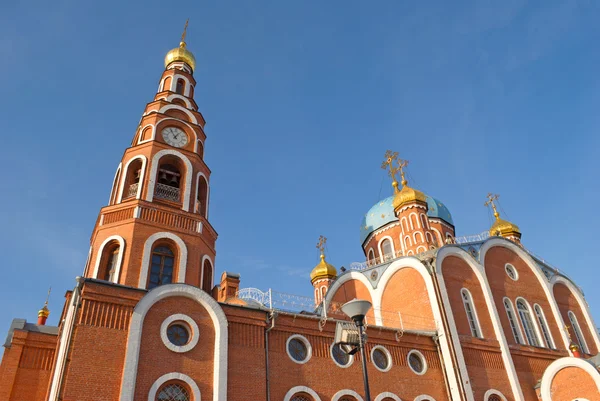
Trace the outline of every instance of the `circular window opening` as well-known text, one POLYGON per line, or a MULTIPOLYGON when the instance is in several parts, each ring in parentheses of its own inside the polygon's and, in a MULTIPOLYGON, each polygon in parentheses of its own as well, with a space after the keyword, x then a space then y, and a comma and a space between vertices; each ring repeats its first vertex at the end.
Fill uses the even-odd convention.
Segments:
POLYGON ((178 346, 183 346, 189 343, 190 337, 190 331, 188 326, 181 322, 177 322, 170 325, 167 329, 167 337, 172 344, 178 346))
POLYGON ((506 273, 509 277, 510 278, 515 281, 518 280, 518 274, 515 268, 512 264, 508 263, 505 265, 505 269, 506 273))
POLYGON ((291 399, 291 401, 312 401, 312 397, 308 396, 310 395, 302 394, 295 394, 291 399))
POLYGON ((385 348, 379 346, 372 349, 371 358, 373 363, 377 369, 384 372, 388 371, 391 367, 391 359, 389 353, 385 348))
POLYGON ((414 373, 421 375, 425 373, 427 369, 427 364, 423 355, 420 351, 413 350, 408 353, 408 362, 409 366, 414 373))
POLYGON ((173 383, 167 385, 161 389, 157 396, 156 401, 189 401, 190 397, 189 393, 186 388, 178 384, 173 383))
POLYGON ((307 340, 303 336, 295 335, 288 338, 287 345, 287 350, 288 354, 292 360, 298 363, 305 363, 310 359, 311 355, 311 350, 307 340))
POLYGON ((344 368, 349 367, 352 363, 353 357, 345 352, 338 343, 334 343, 331 347, 331 354, 334 361, 337 365, 344 368))

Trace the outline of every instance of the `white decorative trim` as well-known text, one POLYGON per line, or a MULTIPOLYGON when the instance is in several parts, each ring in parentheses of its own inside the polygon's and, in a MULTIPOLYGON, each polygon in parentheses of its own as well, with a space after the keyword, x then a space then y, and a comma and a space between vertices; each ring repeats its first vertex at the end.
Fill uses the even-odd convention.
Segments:
POLYGON ((142 144, 154 140, 156 136, 156 129, 155 125, 150 123, 140 128, 139 133, 138 140, 137 144, 142 144), (144 130, 149 127, 151 127, 151 134, 150 138, 144 140, 143 138, 143 134, 144 130))
POLYGON ((331 400, 332 401, 337 401, 344 396, 347 395, 354 397, 355 399, 359 401, 363 401, 363 398, 356 392, 352 390, 348 389, 344 389, 339 391, 335 393, 331 400))
POLYGON ((525 332, 525 337, 529 343, 529 341, 523 320, 519 311, 518 302, 521 301, 523 302, 528 312, 536 334, 539 345, 529 344, 533 346, 543 347, 544 341, 540 328, 538 327, 537 320, 532 307, 526 299, 520 296, 515 299, 515 304, 518 316, 522 326, 525 332))
POLYGON ((375 292, 373 285, 364 274, 357 271, 349 271, 338 277, 333 283, 327 291, 325 299, 326 307, 329 308, 329 304, 331 303, 336 292, 343 284, 353 279, 359 281, 364 284, 370 295, 375 319, 375 324, 379 326, 383 326, 380 305, 380 300, 376 299, 375 292))
POLYGON ((519 277, 519 274, 516 268, 510 263, 506 263, 504 267, 505 268, 505 272, 510 279, 514 281, 518 281, 519 277), (510 270, 514 273, 515 277, 516 278, 511 277, 508 273, 509 269, 510 270))
MULTIPOLYGON (((194 202, 194 206, 193 210, 195 214, 198 206, 198 199, 199 187, 200 177, 203 177, 206 182, 207 188, 207 192, 205 202, 206 203, 203 207, 205 208, 205 218, 208 219, 208 204, 210 189, 209 182, 207 178, 202 172, 198 172, 196 178, 196 184, 194 202)), ((202 215, 201 213, 198 214, 202 215)))
POLYGON ((582 359, 571 357, 565 357, 556 360, 547 367, 542 377, 540 391, 542 401, 553 401, 551 391, 552 382, 555 376, 562 368, 573 367, 582 369, 590 375, 597 387, 598 391, 600 391, 600 373, 588 362, 582 359))
POLYGON ((154 190, 156 183, 156 176, 160 160, 163 156, 170 155, 180 158, 184 163, 186 168, 184 189, 184 193, 182 209, 185 211, 189 211, 189 207, 191 190, 193 168, 189 159, 181 153, 172 149, 165 149, 156 153, 152 158, 150 175, 148 181, 148 188, 146 196, 146 201, 153 202, 154 190))
POLYGON ((368 251, 367 252, 367 260, 370 261, 374 260, 375 258, 375 253, 372 247, 369 247, 368 251))
POLYGON ((400 225, 400 221, 394 220, 384 225, 373 231, 367 236, 363 242, 363 245, 368 244, 374 236, 376 236, 395 227, 400 225))
POLYGON ((115 173, 113 180, 113 182, 110 194, 109 203, 107 204, 111 205, 115 203, 117 196, 119 186, 120 182, 120 176, 122 165, 122 163, 119 163, 118 167, 115 173))
POLYGON ((424 394, 422 395, 420 395, 415 398, 414 401, 437 401, 432 397, 428 395, 424 394))
MULTIPOLYGON (((524 334, 520 323, 520 317, 514 306, 512 302, 509 298, 505 296, 502 300, 503 305, 510 325, 510 319, 508 319, 508 311, 513 315, 514 324, 516 325, 515 328, 517 332, 517 336, 515 338, 515 342, 518 344, 525 344, 527 341, 524 336, 524 334), (506 307, 505 301, 508 301, 509 308, 506 307)), ((511 333, 513 331, 511 325, 511 333)), ((514 337, 514 332, 513 335, 514 337)))
POLYGON ((306 393, 310 395, 313 399, 315 401, 321 401, 321 400, 317 393, 313 390, 305 386, 296 386, 292 388, 286 393, 286 394, 283 401, 290 401, 292 397, 296 394, 301 393, 306 393))
POLYGON ((428 368, 428 365, 426 359, 423 354, 419 351, 415 349, 412 349, 407 355, 407 363, 409 367, 415 374, 419 375, 423 375, 427 372, 428 368), (423 365, 423 370, 422 372, 418 372, 414 370, 410 363, 410 355, 412 354, 417 354, 420 358, 423 365))
POLYGON ((215 270, 213 262, 209 255, 204 255, 201 260, 201 271, 200 284, 200 288, 203 288, 204 284, 204 263, 207 259, 210 264, 211 266, 211 290, 214 284, 214 278, 215 270))
MULTIPOLYGON (((534 312, 536 321, 539 325, 540 324, 536 308, 537 307, 541 313, 541 318, 542 316, 543 323, 546 328, 549 337, 550 343, 548 346, 551 349, 556 349, 555 341, 554 340, 544 312, 542 307, 539 304, 535 303, 532 308, 533 312, 534 312)), ((544 335, 543 336, 543 331, 541 325, 540 326, 540 330, 543 338, 545 343, 546 339, 544 335)))
POLYGON ((371 350, 370 355, 371 361, 374 367, 378 370, 382 372, 387 372, 391 369, 393 365, 393 361, 390 353, 385 347, 380 345, 375 345, 371 350), (378 366, 376 364, 374 360, 373 355, 376 349, 382 350, 385 355, 386 355, 388 363, 387 367, 384 369, 382 369, 378 366))
POLYGON ((390 392, 382 392, 373 400, 376 401, 381 401, 386 398, 391 398, 395 401, 402 401, 398 396, 390 392))
MULTIPOLYGON (((414 230, 418 228, 422 228, 421 225, 421 223, 418 214, 415 212, 411 212, 408 217, 408 219, 410 223, 412 229, 414 230), (417 227, 414 227, 413 221, 412 218, 413 214, 415 217, 415 219, 417 223, 417 227)), ((415 240, 416 242, 416 239, 415 240)))
MULTIPOLYGON (((442 265, 445 258, 451 256, 460 257, 472 270, 478 279, 486 304, 494 330, 494 334, 500 345, 502 359, 507 371, 507 375, 509 380, 515 401, 524 401, 524 397, 519 382, 512 358, 495 303, 482 265, 478 264, 468 253, 461 248, 453 246, 445 246, 438 251, 436 262, 436 275, 439 281, 443 307, 445 311, 453 342, 456 356, 458 360, 458 367, 460 371, 466 391, 467 400, 474 401, 473 393, 468 373, 466 369, 466 364, 456 325, 455 320, 442 271, 442 265)), ((447 367, 448 373, 454 369, 451 363, 447 367)), ((449 353, 447 357, 444 354, 444 362, 450 357, 449 353)), ((459 396, 453 398, 460 399, 459 396)))
POLYGON ((191 103, 188 98, 179 94, 174 93, 168 96, 167 96, 165 100, 169 102, 172 102, 173 99, 178 99, 183 100, 187 107, 191 109, 192 107, 191 103))
POLYGON ((396 215, 398 215, 402 213, 404 211, 413 208, 418 208, 422 209, 427 210, 425 206, 418 204, 413 203, 413 204, 408 205, 403 207, 396 212, 396 215))
POLYGON ((492 389, 488 389, 484 395, 483 401, 489 401, 489 399, 492 395, 496 395, 500 397, 502 401, 507 401, 506 397, 500 392, 498 390, 492 389))
POLYGON ((174 234, 169 232, 158 232, 149 237, 144 244, 143 257, 140 272, 140 276, 138 284, 138 288, 147 288, 147 281, 150 268, 150 261, 153 245, 158 240, 166 238, 171 240, 176 243, 179 252, 177 256, 178 262, 177 272, 178 270, 177 282, 183 283, 185 281, 187 266, 187 247, 181 238, 174 234))
MULTIPOLYGON (((464 287, 460 290, 461 294, 461 298, 463 302, 463 306, 465 307, 465 312, 467 313, 466 307, 467 302, 472 310, 474 321, 477 331, 476 335, 472 335, 475 337, 484 338, 484 337, 479 320, 478 314, 471 293, 467 288, 464 287), (466 302, 462 296, 463 291, 465 291, 468 299, 466 302)), ((468 314, 466 313, 467 321, 469 320, 468 314)))
POLYGON ((114 276, 114 284, 119 282, 120 273, 125 247, 125 241, 123 237, 118 235, 112 235, 104 240, 100 246, 96 254, 95 264, 93 273, 92 278, 99 279, 98 275, 100 267, 100 263, 103 255, 104 248, 109 242, 113 241, 117 241, 119 244, 119 253, 117 258, 117 262, 116 269, 114 276))
POLYGON ((157 393, 163 384, 169 381, 174 380, 185 382, 190 389, 192 393, 192 401, 200 401, 201 397, 200 390, 197 384, 188 376, 182 373, 172 372, 162 376, 154 382, 149 392, 148 397, 148 401, 155 401, 157 393))
MULTIPOLYGON (((354 360, 354 355, 348 355, 349 359, 348 364, 346 365, 342 365, 336 361, 334 356, 333 353, 333 348, 335 345, 335 343, 332 343, 329 348, 331 358, 336 365, 341 368, 347 368, 349 367, 353 364, 354 360)), ((324 288, 326 287, 322 287, 320 288, 324 288)))
POLYGON ((291 360, 296 363, 300 364, 304 364, 306 363, 311 359, 312 355, 312 347, 308 339, 302 335, 298 334, 294 334, 294 335, 289 336, 287 340, 286 341, 286 352, 291 360), (305 359, 301 361, 299 361, 293 358, 289 351, 289 344, 293 339, 297 339, 304 343, 307 349, 307 355, 305 359))
POLYGON ((585 336, 583 332, 576 316, 570 309, 567 314, 568 316, 575 335, 583 352, 589 354, 590 352, 589 348, 585 339, 585 336), (581 335, 581 339, 579 338, 581 335))
POLYGON ((382 247, 381 245, 383 241, 387 239, 390 241, 392 250, 391 257, 393 258, 395 254, 395 248, 394 243, 392 237, 388 236, 385 236, 379 239, 377 246, 379 251, 379 257, 381 262, 385 261, 385 256, 386 256, 383 252, 382 247))
MULTIPOLYGON (((512 242, 504 238, 492 237, 484 242, 480 249, 480 255, 479 259, 484 267, 485 258, 486 252, 495 246, 507 248, 517 254, 531 270, 537 278, 546 296, 548 303, 551 307, 552 315, 557 325, 559 325, 562 320, 558 306, 551 291, 551 286, 547 281, 544 274, 528 253, 512 242)), ((563 328, 559 328, 565 349, 569 350, 570 354, 569 346, 570 342, 564 329, 564 324, 563 328)), ((485 274, 485 268, 483 267, 483 270, 485 274)))
POLYGON ((182 75, 175 73, 174 72, 173 77, 173 78, 171 82, 171 90, 169 91, 176 93, 176 87, 178 78, 179 79, 181 79, 185 81, 184 93, 182 94, 185 96, 189 96, 189 93, 191 84, 188 78, 182 75))
MULTIPOLYGON (((565 285, 571 292, 575 298, 582 312, 585 319, 590 333, 596 345, 596 349, 600 350, 600 336, 595 328, 597 327, 594 322, 587 303, 584 298, 582 293, 579 290, 572 282, 562 276, 554 275, 550 282, 550 285, 552 289, 552 293, 554 290, 554 286, 558 283, 565 285)), ((562 315, 558 314, 561 318, 562 326, 564 329, 565 323, 562 319, 562 315)), ((560 333, 565 333, 562 329, 560 333)))
POLYGON ((227 319, 221 307, 210 295, 196 287, 184 284, 167 284, 156 288, 146 294, 137 304, 131 317, 123 375, 120 401, 133 401, 138 369, 139 355, 144 319, 151 307, 162 299, 179 296, 188 298, 196 301, 206 309, 214 325, 215 331, 213 386, 213 401, 227 401, 227 372, 228 350, 228 327, 227 319))
POLYGON ((177 353, 182 353, 187 352, 194 348, 197 344, 199 339, 199 330, 198 326, 194 320, 185 314, 174 314, 165 319, 161 325, 160 332, 161 338, 165 346, 170 350, 177 353), (171 324, 178 321, 185 322, 189 327, 189 338, 190 336, 188 343, 182 346, 178 346, 174 344, 169 340, 167 332, 168 329, 171 324))
POLYGON ((166 111, 173 109, 178 110, 183 112, 190 118, 190 122, 191 122, 197 125, 198 123, 197 119, 196 118, 191 111, 186 108, 176 104, 170 104, 164 106, 156 112, 160 114, 165 114, 166 111))
POLYGON ((137 155, 128 160, 121 176, 120 185, 119 184, 120 189, 117 201, 116 203, 121 203, 125 190, 124 186, 125 186, 126 179, 129 172, 129 167, 132 162, 139 159, 142 160, 142 165, 138 185, 137 191, 135 199, 140 199, 142 191, 144 180, 145 171, 147 162, 147 158, 143 155, 137 155))

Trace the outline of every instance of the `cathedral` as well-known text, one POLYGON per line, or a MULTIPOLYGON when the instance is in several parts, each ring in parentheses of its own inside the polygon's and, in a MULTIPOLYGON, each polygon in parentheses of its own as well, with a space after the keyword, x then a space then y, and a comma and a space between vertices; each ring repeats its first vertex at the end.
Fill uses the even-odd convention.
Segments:
POLYGON ((15 317, 6 336, 0 370, 0 401, 413 401, 600 401, 600 339, 581 288, 566 275, 526 249, 519 226, 502 218, 497 209, 497 195, 488 194, 486 203, 496 218, 484 234, 462 237, 455 235, 455 221, 444 203, 412 186, 405 177, 408 163, 389 150, 382 165, 390 177, 392 196, 380 200, 367 211, 360 225, 360 241, 366 260, 337 269, 326 260, 324 236, 319 239, 320 263, 305 274, 315 288, 310 297, 294 297, 242 287, 240 274, 216 270, 216 231, 209 220, 210 170, 205 161, 205 120, 194 100, 196 60, 186 44, 184 32, 180 45, 167 53, 155 97, 147 104, 133 138, 116 169, 108 204, 100 209, 90 241, 88 259, 72 290, 67 291, 57 327, 45 324, 51 310, 44 304, 35 323, 15 317), (353 325, 341 306, 355 299, 368 301, 372 306, 366 314, 364 354, 350 352, 335 339, 337 327, 353 325), (363 363, 368 375, 371 399, 366 399, 363 383, 363 363))

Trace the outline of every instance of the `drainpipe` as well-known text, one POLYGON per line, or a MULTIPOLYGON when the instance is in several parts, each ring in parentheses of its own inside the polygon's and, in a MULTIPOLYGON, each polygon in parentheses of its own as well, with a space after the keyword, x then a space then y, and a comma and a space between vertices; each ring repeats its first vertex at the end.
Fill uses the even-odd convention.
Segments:
POLYGON ((266 389, 266 401, 270 401, 270 386, 269 363, 269 333, 275 326, 275 313, 271 310, 268 315, 267 322, 271 322, 270 327, 266 328, 265 333, 265 338, 264 342, 265 346, 265 357, 266 379, 266 383, 265 381, 266 389))

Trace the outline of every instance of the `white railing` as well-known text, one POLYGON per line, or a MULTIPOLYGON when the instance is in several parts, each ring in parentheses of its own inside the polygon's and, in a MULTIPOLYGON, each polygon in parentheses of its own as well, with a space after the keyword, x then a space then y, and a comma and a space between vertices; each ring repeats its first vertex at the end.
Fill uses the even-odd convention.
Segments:
POLYGON ((180 198, 180 190, 179 188, 159 183, 156 183, 154 196, 157 198, 163 199, 176 202, 179 202, 180 198))
POLYGON ((139 183, 133 183, 135 184, 131 184, 127 190, 127 192, 125 198, 126 199, 137 196, 138 189, 139 185, 139 183))
POLYGON ((484 241, 490 237, 488 230, 483 232, 479 234, 458 237, 454 237, 452 243, 459 244, 471 243, 476 242, 480 242, 484 241))

